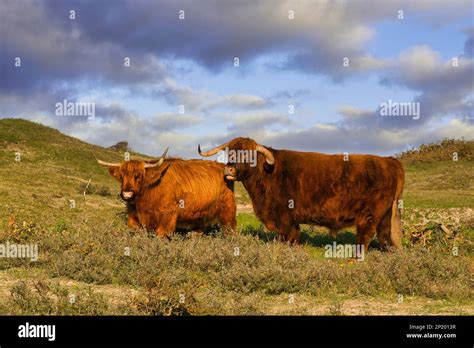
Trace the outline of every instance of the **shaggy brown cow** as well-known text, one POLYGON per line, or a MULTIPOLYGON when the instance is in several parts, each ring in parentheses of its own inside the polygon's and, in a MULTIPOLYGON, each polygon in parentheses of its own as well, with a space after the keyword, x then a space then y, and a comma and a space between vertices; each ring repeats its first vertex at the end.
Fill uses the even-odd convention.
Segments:
POLYGON ((402 193, 404 182, 404 171, 400 162, 394 158, 369 155, 351 155, 345 160, 344 155, 332 155, 267 148, 248 138, 237 138, 204 153, 198 146, 199 153, 206 158, 225 150, 229 159, 224 172, 226 179, 241 181, 250 195, 255 213, 269 230, 277 231, 284 241, 299 242, 300 232, 299 224, 313 224, 327 227, 333 232, 343 228, 356 225, 357 230, 357 244, 365 245, 365 250, 376 233, 381 246, 385 250, 389 244, 401 249, 401 230, 398 203, 402 193), (257 159, 254 166, 248 164, 253 157, 257 159), (240 156, 240 163, 229 163, 234 161, 240 156))
POLYGON ((109 163, 98 160, 99 164, 108 167, 111 175, 121 183, 121 197, 127 203, 128 217, 128 226, 132 228, 144 227, 155 231, 157 235, 170 237, 176 229, 192 229, 196 231, 201 231, 213 224, 218 223, 221 227, 234 230, 236 225, 236 209, 233 192, 233 182, 226 182, 223 177, 224 165, 211 161, 196 160, 164 159, 166 151, 160 159, 152 161, 139 161, 133 160, 120 163, 109 163))

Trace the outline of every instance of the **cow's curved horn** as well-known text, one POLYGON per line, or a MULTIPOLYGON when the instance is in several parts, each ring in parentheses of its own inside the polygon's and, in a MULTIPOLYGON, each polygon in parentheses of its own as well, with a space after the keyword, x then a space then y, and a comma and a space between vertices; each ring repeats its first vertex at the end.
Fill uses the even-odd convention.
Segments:
POLYGON ((220 151, 221 151, 226 147, 228 146, 229 142, 227 142, 223 144, 212 149, 208 151, 202 152, 199 144, 198 146, 198 150, 199 154, 203 157, 209 157, 213 155, 214 155, 220 151))
POLYGON ((273 165, 275 161, 274 157, 271 151, 270 151, 265 147, 257 144, 256 149, 256 150, 264 155, 266 159, 266 163, 270 164, 268 165, 273 165))
POLYGON ((162 165, 166 156, 167 153, 169 149, 169 147, 168 146, 162 155, 156 162, 157 163, 145 163, 144 166, 145 169, 148 168, 158 167, 162 165))
POLYGON ((110 167, 120 167, 121 165, 121 163, 111 163, 107 162, 97 159, 96 159, 99 165, 110 167))

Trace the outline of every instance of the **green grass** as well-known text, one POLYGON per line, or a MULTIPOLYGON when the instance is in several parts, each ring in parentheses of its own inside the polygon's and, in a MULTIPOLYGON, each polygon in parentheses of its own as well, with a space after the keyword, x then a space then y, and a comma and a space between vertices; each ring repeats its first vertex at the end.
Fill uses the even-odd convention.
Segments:
POLYGON ((244 227, 248 227, 252 229, 259 229, 263 227, 263 225, 257 217, 252 213, 238 213, 237 217, 237 221, 238 225, 244 227))
MULTIPOLYGON (((121 161, 123 154, 66 136, 53 129, 23 120, 2 119, 0 126, 0 242, 35 243, 39 245, 40 259, 36 262, 20 259, 0 259, 0 314, 137 314, 160 315, 209 314, 324 314, 365 313, 365 309, 354 312, 349 308, 359 301, 369 301, 375 309, 367 313, 399 313, 395 298, 400 293, 407 297, 406 313, 452 313, 450 308, 457 308, 455 313, 473 313, 474 297, 469 277, 474 253, 474 217, 470 208, 474 207, 473 162, 465 159, 458 161, 436 160, 426 152, 429 161, 404 160, 406 175, 403 218, 405 251, 401 253, 382 253, 377 250, 377 242, 373 240, 369 254, 363 263, 348 259, 325 259, 324 246, 334 241, 322 227, 302 226, 302 246, 289 246, 275 240, 276 234, 265 230, 260 222, 250 210, 250 200, 242 185, 236 184, 236 202, 244 209, 237 216, 239 235, 231 236, 220 234, 201 237, 177 236, 167 243, 144 231, 132 232, 125 225, 124 203, 118 198, 119 186, 109 175, 107 169, 96 165, 95 157, 108 161, 121 161), (76 306, 66 301, 71 292, 80 295, 76 306), (287 300, 290 293, 298 299, 293 306, 287 300), (22 162, 15 162, 15 152, 21 152, 22 162), (459 256, 453 256, 451 249, 459 246, 459 256), (179 294, 185 294, 186 302, 179 302, 179 294), (90 180, 91 184, 84 195, 85 184, 90 180), (75 209, 68 206, 71 199, 75 201, 75 209), (125 248, 130 248, 131 256, 124 255, 125 248), (451 230, 450 236, 444 233, 442 227, 451 230)), ((355 243, 354 231, 346 230, 339 233, 336 243, 355 243)), ((464 143, 463 153, 470 153, 464 143)), ((457 144, 449 143, 449 151, 457 144)))

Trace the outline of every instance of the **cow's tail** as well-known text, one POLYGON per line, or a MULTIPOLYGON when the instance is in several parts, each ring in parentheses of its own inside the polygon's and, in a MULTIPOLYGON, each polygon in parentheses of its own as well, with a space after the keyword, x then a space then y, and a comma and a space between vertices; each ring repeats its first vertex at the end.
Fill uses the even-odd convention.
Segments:
POLYGON ((401 198, 403 190, 404 184, 404 172, 403 168, 400 163, 400 171, 398 171, 396 176, 397 184, 396 192, 392 206, 391 223, 391 227, 390 238, 392 246, 399 250, 402 249, 402 238, 401 215, 401 198))

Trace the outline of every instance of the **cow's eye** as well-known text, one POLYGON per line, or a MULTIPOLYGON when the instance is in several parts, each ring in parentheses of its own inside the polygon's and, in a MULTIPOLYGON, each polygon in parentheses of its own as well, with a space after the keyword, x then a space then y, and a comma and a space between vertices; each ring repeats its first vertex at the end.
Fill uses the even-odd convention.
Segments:
POLYGON ((135 180, 137 180, 141 177, 138 175, 136 175, 134 176, 135 180))

